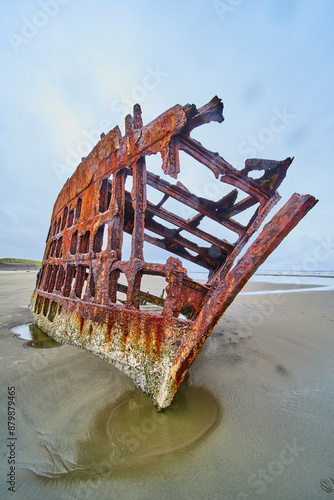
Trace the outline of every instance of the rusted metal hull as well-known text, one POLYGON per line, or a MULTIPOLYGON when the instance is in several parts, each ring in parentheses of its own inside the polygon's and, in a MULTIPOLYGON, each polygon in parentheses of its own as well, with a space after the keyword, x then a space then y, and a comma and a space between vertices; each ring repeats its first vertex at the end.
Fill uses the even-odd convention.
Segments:
POLYGON ((236 170, 220 156, 207 150, 189 134, 196 127, 211 121, 223 122, 221 101, 217 97, 199 110, 193 105, 175 106, 146 126, 142 124, 140 106, 134 106, 134 116, 126 116, 126 135, 122 137, 117 127, 104 136, 63 187, 55 203, 41 271, 31 301, 31 310, 39 327, 59 342, 67 342, 82 347, 117 366, 133 380, 135 384, 148 394, 159 408, 167 408, 191 364, 218 320, 253 273, 316 202, 315 197, 294 195, 263 230, 260 235, 234 267, 235 259, 279 198, 276 189, 282 181, 292 160, 276 161, 251 159, 246 161, 244 170, 236 170), (146 169, 145 157, 161 153, 163 173, 176 179, 180 171, 180 150, 210 170, 216 181, 226 184, 228 191, 218 202, 196 196, 180 183, 171 183, 146 169), (170 255, 165 264, 144 261, 144 244, 151 244, 207 270, 208 278, 205 285, 190 278, 180 259, 170 255), (213 221, 237 234, 237 241, 232 243, 199 227, 203 220, 213 221), (141 283, 145 275, 158 276, 166 279, 166 289, 159 295, 142 290, 141 283), (196 211, 190 220, 177 211, 165 208, 167 200, 173 200, 196 211), (124 233, 131 234, 131 257, 127 260, 122 259, 124 233), (245 225, 237 221, 235 216, 252 207, 254 212, 245 225), (162 198, 154 203, 148 196, 147 186, 162 198), (140 305, 147 302, 158 307, 149 312, 143 310, 140 305), (255 181, 251 176, 253 170, 263 171, 263 175, 255 181), (132 190, 126 190, 126 177, 132 178, 132 190))

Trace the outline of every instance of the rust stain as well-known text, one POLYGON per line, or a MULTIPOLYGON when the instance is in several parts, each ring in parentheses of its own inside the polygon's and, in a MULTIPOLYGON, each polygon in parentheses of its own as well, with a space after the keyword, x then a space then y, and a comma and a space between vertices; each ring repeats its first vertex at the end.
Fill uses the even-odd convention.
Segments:
POLYGON ((107 340, 105 344, 105 352, 106 354, 109 350, 110 344, 110 340, 107 340))
POLYGON ((106 342, 110 344, 111 335, 113 324, 112 316, 110 313, 108 316, 108 319, 106 327, 106 342))
POLYGON ((83 330, 85 322, 85 320, 83 316, 80 316, 80 328, 79 333, 81 337, 83 330))
POLYGON ((100 351, 102 341, 105 360, 116 363, 134 382, 151 396, 157 406, 161 408, 168 406, 191 364, 198 354, 211 330, 249 278, 306 213, 317 201, 313 196, 294 195, 265 227, 259 237, 235 265, 236 258, 280 198, 277 190, 292 162, 291 157, 281 161, 248 158, 243 169, 237 170, 219 154, 210 151, 191 137, 192 130, 212 121, 223 122, 223 103, 215 96, 209 103, 200 108, 192 104, 175 106, 147 125, 143 125, 140 105, 134 105, 133 115, 126 116, 124 137, 118 127, 105 134, 64 185, 54 205, 42 266, 31 301, 31 308, 37 324, 47 333, 58 340, 76 343, 95 353, 100 351), (212 173, 212 180, 223 195, 216 201, 196 195, 186 186, 177 180, 182 168, 180 150, 212 173), (165 263, 145 261, 143 248, 147 243, 170 253, 165 263), (142 282, 146 275, 166 280, 160 294, 143 289, 142 282), (176 180, 169 182, 147 168, 146 159, 153 155, 160 155, 162 173, 176 180), (186 261, 208 272, 205 283, 193 279, 187 274, 186 261), (130 258, 124 259, 124 233, 131 235, 130 258), (221 229, 214 234, 202 227, 205 222, 213 222, 221 229), (221 236, 226 228, 236 237, 230 241, 221 236), (252 210, 247 221, 241 223, 238 216, 252 210), (183 216, 190 207, 194 214, 190 219, 183 216), (89 321, 88 335, 82 336, 87 321, 89 321))

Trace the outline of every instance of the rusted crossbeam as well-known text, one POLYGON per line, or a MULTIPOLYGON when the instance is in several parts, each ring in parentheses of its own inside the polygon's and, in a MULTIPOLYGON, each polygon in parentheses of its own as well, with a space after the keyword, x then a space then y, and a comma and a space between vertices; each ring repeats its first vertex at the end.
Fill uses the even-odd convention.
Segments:
POLYGON ((209 203, 209 200, 196 196, 191 193, 184 190, 177 185, 173 185, 162 179, 158 176, 147 171, 147 184, 156 189, 179 201, 192 209, 196 210, 204 216, 206 216, 219 223, 225 226, 229 229, 235 232, 240 236, 245 233, 245 227, 233 220, 218 215, 212 207, 214 206, 214 202, 209 203))
MULTIPOLYGON (((220 239, 196 227, 194 220, 190 221, 182 218, 175 214, 161 207, 157 207, 148 201, 147 204, 147 210, 148 218, 156 216, 179 227, 180 228, 209 243, 224 250, 224 252, 229 253, 233 250, 233 245, 229 244, 226 240, 220 239)), ((200 214, 201 219, 203 218, 203 214, 200 214)), ((198 214, 197 216, 196 216, 198 221, 198 214)))

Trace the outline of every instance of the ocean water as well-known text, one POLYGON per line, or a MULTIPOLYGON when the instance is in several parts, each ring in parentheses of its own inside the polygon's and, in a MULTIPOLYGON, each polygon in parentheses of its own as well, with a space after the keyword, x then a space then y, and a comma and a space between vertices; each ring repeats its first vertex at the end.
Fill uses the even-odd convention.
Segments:
POLYGON ((285 290, 285 293, 290 293, 294 291, 302 290, 307 291, 304 287, 308 287, 308 291, 313 291, 323 289, 328 291, 334 289, 334 271, 319 271, 315 272, 303 271, 262 271, 260 270, 254 274, 250 281, 251 282, 256 283, 260 282, 286 285, 296 285, 295 287, 289 290, 285 290))
MULTIPOLYGON (((250 283, 269 283, 286 285, 284 284, 296 284, 295 290, 297 290, 298 286, 306 285, 307 286, 312 285, 319 286, 334 287, 334 271, 312 271, 278 270, 263 270, 260 268, 249 280, 250 283)), ((189 275, 192 279, 204 281, 207 280, 207 272, 197 271, 199 272, 190 272, 189 275)))

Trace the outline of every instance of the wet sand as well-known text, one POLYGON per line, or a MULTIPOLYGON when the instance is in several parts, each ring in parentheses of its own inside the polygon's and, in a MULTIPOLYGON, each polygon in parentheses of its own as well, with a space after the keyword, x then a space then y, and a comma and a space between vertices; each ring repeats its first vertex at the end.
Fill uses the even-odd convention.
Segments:
POLYGON ((334 431, 334 292, 323 288, 293 292, 294 284, 249 283, 224 315, 191 368, 171 407, 165 413, 157 413, 151 401, 114 367, 79 348, 67 345, 56 348, 43 333, 32 330, 33 340, 23 340, 8 329, 33 320, 27 306, 35 284, 36 272, 0 272, 1 411, 3 416, 0 428, 1 441, 0 482, 1 498, 30 499, 196 499, 239 500, 246 499, 313 500, 327 498, 334 484, 334 431), (15 442, 8 439, 7 416, 8 386, 15 388, 15 442), (15 494, 8 490, 7 475, 10 471, 10 442, 15 455, 15 494), (249 294, 260 290, 277 293, 249 294))

